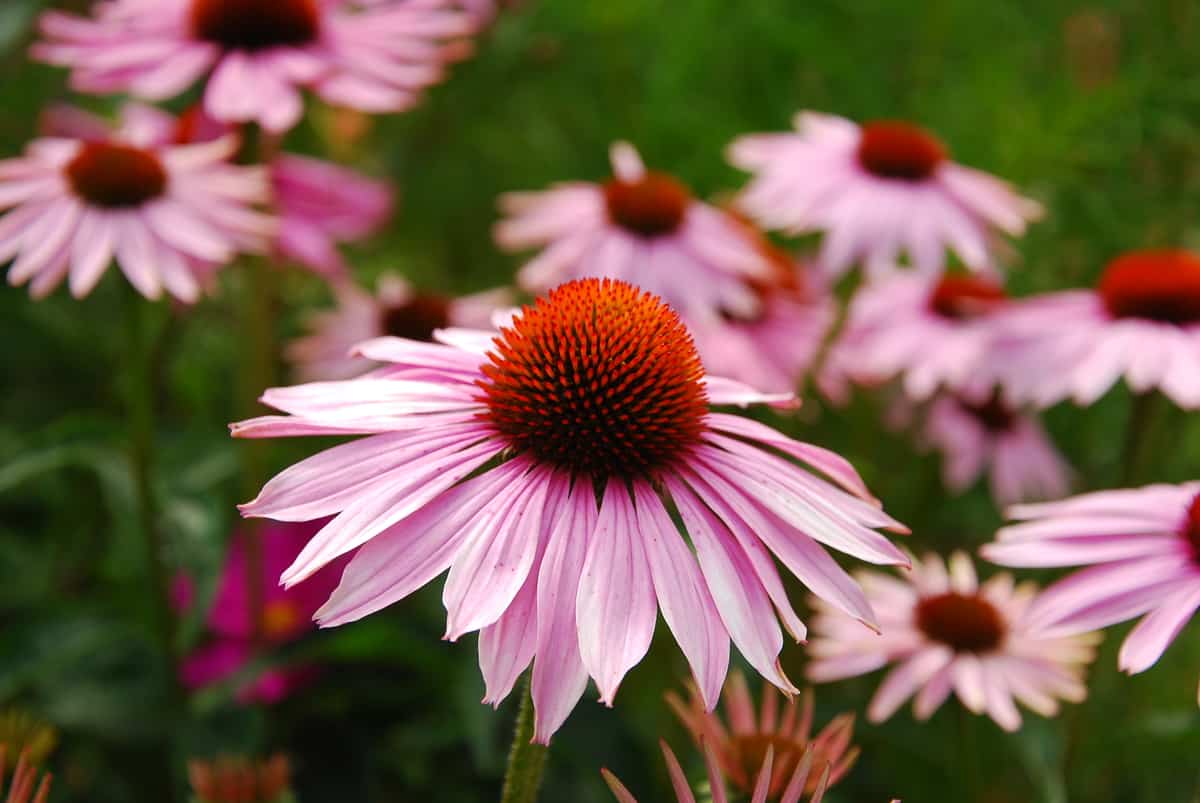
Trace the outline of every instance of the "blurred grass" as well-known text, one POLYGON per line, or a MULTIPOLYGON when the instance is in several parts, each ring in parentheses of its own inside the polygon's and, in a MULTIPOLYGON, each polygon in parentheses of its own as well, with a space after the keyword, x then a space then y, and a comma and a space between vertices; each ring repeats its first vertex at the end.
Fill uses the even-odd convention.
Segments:
MULTIPOLYGON (((1113 254, 1134 247, 1200 243, 1200 3, 1175 0, 1074 3, 1057 0, 828 3, 610 0, 600 3, 533 0, 483 37, 478 54, 412 114, 381 120, 347 158, 362 169, 395 178, 403 196, 395 225, 352 253, 363 281, 395 269, 433 287, 465 292, 507 282, 519 261, 497 253, 489 241, 496 194, 567 179, 603 177, 609 142, 629 138, 653 166, 679 174, 704 196, 733 190, 744 178, 722 161, 722 148, 740 132, 785 129, 794 110, 812 108, 859 118, 906 118, 935 129, 963 162, 1006 176, 1046 203, 1049 213, 1016 247, 1015 291, 1027 293, 1089 282, 1113 254)), ((118 279, 110 276, 90 299, 30 302, 21 289, 0 291, 0 499, 0 706, 20 702, 62 730, 55 801, 151 801, 140 781, 157 744, 170 729, 177 758, 223 750, 290 750, 296 760, 301 803, 360 801, 486 801, 496 799, 512 708, 485 709, 471 642, 442 644, 439 588, 430 588, 370 621, 319 635, 298 649, 329 667, 316 688, 267 712, 237 709, 218 696, 198 699, 184 725, 169 725, 155 696, 163 666, 153 653, 123 450, 119 381, 123 366, 118 279)), ((1194 625, 1153 670, 1130 680, 1114 670, 1120 632, 1109 633, 1088 702, 1051 723, 1032 716, 1019 736, 1006 736, 985 719, 966 722, 979 756, 973 787, 985 802, 1196 801, 1200 722, 1194 699, 1200 644, 1194 625)), ((161 367, 161 481, 174 565, 190 567, 210 587, 238 499, 237 446, 227 440, 239 342, 232 275, 223 295, 170 322, 161 367)), ((606 764, 648 801, 668 794, 655 740, 661 732, 680 749, 685 741, 660 702, 663 689, 679 685, 686 668, 661 627, 650 657, 630 675, 612 712, 585 699, 555 742, 545 801, 609 801, 597 771, 606 764)), ((786 427, 851 457, 896 516, 914 527, 913 548, 946 550, 987 541, 1000 519, 981 488, 953 501, 940 496, 935 458, 913 455, 907 439, 880 431, 878 400, 860 399, 845 411, 813 410, 786 427)), ((831 801, 966 800, 959 717, 951 704, 925 725, 902 712, 884 727, 859 726, 865 756, 831 801)), ((62 73, 24 61, 35 1, 3 0, 0 17, 0 155, 16 154, 34 131, 43 104, 68 98, 62 73)), ((1120 389, 1089 410, 1061 407, 1048 415, 1051 430, 1091 488, 1118 484, 1129 396, 1120 389)), ((1191 479, 1200 464, 1200 429, 1192 416, 1171 410, 1156 426, 1139 481, 1191 479)), ((281 337, 297 332, 299 310, 328 301, 318 281, 289 273, 281 337)), ((844 709, 863 710, 877 676, 820 689, 820 721, 844 709)), ((280 466, 316 448, 312 442, 280 444, 271 457, 280 466)), ((322 138, 312 125, 293 134, 291 147, 312 149, 322 138)), ((802 650, 789 648, 784 664, 800 676, 802 650)))

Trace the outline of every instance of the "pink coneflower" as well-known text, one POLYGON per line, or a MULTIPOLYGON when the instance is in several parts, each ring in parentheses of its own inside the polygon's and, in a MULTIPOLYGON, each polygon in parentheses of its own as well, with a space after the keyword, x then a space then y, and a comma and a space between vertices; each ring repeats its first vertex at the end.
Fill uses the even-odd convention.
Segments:
POLYGON ((803 111, 793 120, 797 133, 748 135, 737 139, 728 150, 731 163, 756 175, 742 196, 739 204, 767 228, 799 233, 824 231, 820 263, 834 278, 860 260, 871 273, 891 273, 903 252, 921 273, 938 273, 944 265, 946 248, 954 251, 970 269, 988 269, 988 244, 995 231, 1020 236, 1028 222, 1042 215, 1040 205, 1017 194, 1008 184, 988 174, 953 163, 943 143, 920 127, 897 121, 873 121, 860 126, 840 117, 803 111))
MULTIPOLYGON (((800 803, 806 786, 814 786, 815 790, 807 803, 821 803, 828 784, 831 770, 828 765, 815 767, 820 776, 813 775, 814 765, 813 751, 809 751, 797 762, 791 762, 795 768, 788 778, 788 783, 777 803, 800 803)), ((692 791, 685 774, 674 753, 664 741, 659 742, 665 759, 677 803, 696 803, 696 798, 692 791)), ((776 770, 773 747, 767 747, 762 766, 756 769, 756 778, 750 799, 751 803, 766 803, 771 782, 776 770)), ((718 760, 710 747, 705 752, 707 779, 712 803, 729 803, 724 780, 718 760)), ((626 787, 607 769, 602 769, 601 774, 619 803, 639 803, 626 787)))
MULTIPOLYGON (((812 734, 814 703, 812 691, 807 689, 799 706, 795 697, 790 697, 780 714, 778 695, 772 686, 764 686, 761 714, 757 711, 743 675, 735 671, 727 681, 724 693, 727 724, 716 713, 707 711, 695 687, 691 687, 687 704, 674 693, 668 693, 667 701, 693 737, 698 748, 711 751, 724 775, 743 794, 752 795, 769 750, 773 755, 773 766, 767 777, 767 796, 773 800, 782 792, 805 756, 819 767, 828 767, 820 781, 831 786, 845 776, 860 754, 857 747, 851 749, 854 721, 853 714, 838 715, 816 735, 812 734)), ((815 792, 818 779, 813 777, 801 790, 815 792)))
POLYGON ((694 199, 686 186, 668 174, 646 170, 636 150, 627 143, 616 143, 610 151, 614 177, 604 184, 572 182, 541 192, 508 193, 499 202, 508 219, 495 225, 495 241, 504 249, 519 250, 545 246, 544 250, 520 270, 517 283, 532 293, 542 293, 567 280, 588 277, 607 277, 629 281, 655 294, 683 314, 722 312, 748 318, 760 314, 760 298, 748 282, 775 283, 778 269, 761 249, 761 240, 743 222, 714 207, 694 199))
POLYGON ((783 624, 798 639, 806 632, 786 597, 771 554, 831 604, 870 624, 875 617, 860 589, 822 548, 822 543, 873 563, 906 564, 906 556, 873 528, 904 529, 879 509, 856 473, 843 458, 745 418, 709 411, 709 404, 786 403, 791 395, 765 396, 731 380, 705 377, 690 337, 675 312, 654 296, 621 281, 591 279, 567 283, 518 312, 500 333, 447 329, 435 335, 440 344, 385 337, 359 345, 360 355, 389 364, 359 379, 268 390, 261 400, 287 414, 235 424, 237 437, 268 437, 307 434, 371 435, 312 456, 275 477, 243 511, 246 515, 301 521, 337 513, 282 576, 288 585, 303 579, 336 557, 359 547, 334 595, 316 616, 326 627, 352 621, 394 603, 449 569, 442 597, 448 611, 447 640, 480 629, 480 658, 490 703, 504 698, 531 659, 537 740, 544 744, 565 719, 592 676, 609 706, 624 675, 647 653, 659 609, 693 669, 697 684, 710 707, 716 702, 727 668, 730 638, 757 672, 785 690, 795 689, 778 666, 783 624), (669 511, 677 509, 696 553, 680 535, 669 511), (824 474, 832 483, 785 458, 785 454, 824 474))
POLYGON ((88 295, 114 258, 131 284, 147 298, 158 298, 163 290, 185 302, 198 298, 197 263, 225 264, 239 251, 265 251, 275 230, 275 221, 251 208, 269 198, 269 189, 263 169, 234 166, 228 162, 239 146, 236 136, 226 136, 206 144, 171 145, 161 142, 162 115, 134 105, 126 108, 121 127, 111 133, 77 138, 51 137, 33 141, 23 157, 0 161, 0 209, 10 209, 0 220, 0 263, 15 257, 7 275, 11 285, 28 283, 35 298, 48 294, 65 278, 74 297, 88 295))
POLYGON ((1134 675, 1152 666, 1200 607, 1200 481, 1180 485, 1153 485, 1142 488, 1088 493, 1057 502, 1012 507, 1008 514, 1019 522, 998 530, 995 541, 980 550, 987 559, 1007 566, 1030 567, 1091 566, 1047 587, 1030 613, 1031 620, 1056 632, 1070 633, 1099 628, 1145 615, 1124 641, 1117 659, 1120 669, 1134 675))
MULTIPOLYGON (((254 657, 257 638, 264 647, 277 647, 300 638, 313 630, 312 617, 336 586, 340 569, 347 565, 344 558, 320 571, 305 583, 286 589, 278 585, 277 578, 295 559, 323 522, 298 524, 271 524, 261 530, 263 557, 261 588, 263 610, 261 630, 257 635, 249 592, 247 559, 242 538, 237 536, 232 542, 206 622, 213 639, 186 657, 181 668, 182 681, 190 688, 199 688, 224 681, 248 667, 254 657)), ((316 671, 312 666, 267 670, 237 689, 237 699, 244 703, 279 701, 312 679, 316 671)))
POLYGON ((470 34, 474 24, 448 0, 393 0, 364 5, 354 0, 108 0, 96 4, 91 19, 54 11, 41 17, 41 31, 47 41, 33 46, 35 58, 72 69, 72 87, 83 92, 126 92, 148 100, 165 100, 180 94, 204 76, 211 74, 204 89, 204 106, 212 118, 231 123, 256 122, 269 131, 284 132, 296 124, 304 113, 300 88, 310 88, 328 102, 378 113, 401 111, 417 102, 422 91, 442 78, 448 38, 470 34))
POLYGON ((1000 318, 999 370, 1010 398, 1047 407, 1068 398, 1083 406, 1095 402, 1123 375, 1133 392, 1143 393, 1157 388, 1183 409, 1200 409, 1200 257, 1182 250, 1126 253, 1109 264, 1095 290, 1072 290, 1024 300, 1000 318))
POLYGON ((351 353, 352 347, 363 341, 388 335, 431 343, 435 331, 451 327, 490 329, 492 317, 498 310, 513 303, 511 294, 504 288, 456 298, 417 290, 396 274, 385 274, 378 282, 376 294, 372 295, 348 281, 334 285, 338 306, 333 310, 316 313, 308 321, 311 333, 288 344, 286 355, 302 381, 314 381, 347 379, 361 374, 379 364, 351 353))
POLYGON ((954 493, 964 492, 986 473, 993 499, 1002 507, 1018 502, 1059 498, 1069 491, 1072 471, 1036 417, 1012 408, 996 394, 981 403, 947 393, 934 401, 920 430, 922 440, 938 450, 942 456, 942 475, 945 486, 954 493))
POLYGON ((864 284, 852 299, 844 328, 829 352, 819 380, 823 392, 838 403, 847 397, 847 380, 871 387, 899 378, 906 395, 917 401, 927 400, 939 389, 953 390, 973 398, 986 397, 994 380, 986 362, 993 337, 991 323, 997 311, 1007 306, 1007 298, 1002 286, 981 277, 948 275, 932 280, 921 276, 896 275, 864 284))
POLYGON ((806 675, 814 682, 826 682, 864 674, 898 661, 881 684, 867 710, 872 723, 886 720, 915 693, 914 714, 919 719, 928 719, 953 691, 968 710, 989 716, 1005 730, 1016 731, 1022 723, 1014 699, 1046 717, 1058 713, 1058 698, 1079 703, 1086 695, 1082 668, 1093 659, 1098 634, 1068 636, 1050 635, 1031 626, 1024 617, 1037 592, 1033 584, 1014 585, 1011 575, 999 573, 980 586, 970 559, 963 553, 953 554, 947 567, 936 554, 914 563, 911 577, 899 578, 877 572, 862 572, 857 576, 874 608, 879 611, 882 635, 866 634, 850 619, 818 598, 814 600, 818 613, 813 624, 815 636, 808 649, 813 658, 806 675))

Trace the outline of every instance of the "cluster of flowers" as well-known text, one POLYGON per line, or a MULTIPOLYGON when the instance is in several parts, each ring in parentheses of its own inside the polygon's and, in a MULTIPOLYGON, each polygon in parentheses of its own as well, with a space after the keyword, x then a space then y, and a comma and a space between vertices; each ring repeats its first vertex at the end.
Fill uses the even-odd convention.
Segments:
MULTIPOLYGON (((117 128, 68 108, 47 115, 47 135, 0 169, 0 260, 13 260, 8 279, 41 296, 66 279, 73 294, 86 295, 113 260, 140 293, 196 301, 212 272, 242 252, 273 252, 306 265, 331 281, 340 303, 288 349, 303 384, 266 390, 261 402, 281 412, 233 424, 235 437, 359 436, 283 470, 241 512, 285 523, 267 535, 269 584, 269 642, 301 636, 311 615, 326 627, 354 621, 399 601, 446 572, 447 640, 477 631, 487 702, 499 704, 530 665, 536 741, 547 744, 593 680, 610 706, 626 673, 647 654, 660 611, 694 673, 694 704, 675 704, 708 753, 715 800, 724 774, 760 799, 820 792, 847 770, 848 725, 809 741, 810 709, 801 717, 807 753, 775 738, 775 708, 746 732, 746 693, 733 681, 734 735, 753 732, 761 747, 723 753, 709 717, 726 682, 731 642, 762 677, 789 694, 798 692, 778 661, 785 633, 802 642, 809 634, 784 590, 779 563, 811 590, 816 613, 808 678, 821 683, 895 664, 867 711, 878 722, 912 696, 917 717, 928 717, 954 692, 965 707, 1013 731, 1022 724, 1015 700, 1046 716, 1086 695, 1082 669, 1094 658, 1095 628, 1148 613, 1121 650, 1120 665, 1132 673, 1151 666, 1200 605, 1200 484, 1105 492, 1009 509, 1014 520, 983 553, 992 561, 1016 567, 1096 565, 1041 591, 1001 573, 980 584, 969 556, 913 558, 880 532, 905 533, 842 457, 711 405, 794 407, 793 392, 825 352, 815 379, 829 399, 899 379, 898 417, 921 412, 923 439, 945 452, 946 485, 965 489, 987 468, 1000 504, 1064 496, 1071 472, 1027 408, 1096 400, 1123 375, 1136 393, 1160 390, 1182 408, 1200 408, 1200 259, 1184 252, 1129 253, 1110 264, 1097 287, 1022 300, 1007 297, 995 256, 1001 235, 1019 235, 1042 209, 998 179, 952 162, 943 143, 913 125, 800 114, 793 133, 747 136, 731 144, 729 159, 755 176, 728 208, 700 201, 679 178, 647 169, 631 144, 613 145, 611 179, 504 196, 494 239, 506 250, 540 249, 516 279, 537 300, 511 312, 506 290, 453 299, 420 292, 391 276, 372 295, 354 285, 335 243, 368 235, 392 207, 386 186, 303 156, 276 155, 257 167, 238 163, 241 124, 257 123, 265 142, 292 127, 304 112, 299 89, 370 113, 404 109, 469 49, 463 42, 494 9, 444 0, 107 0, 89 18, 47 13, 36 57, 71 68, 76 89, 166 100, 204 78, 203 104, 180 118, 131 103, 117 128), (864 272, 843 327, 826 349, 837 308, 830 287, 855 264, 864 272), (761 228, 787 234, 822 233, 820 253, 802 260, 777 248, 761 228), (825 549, 906 573, 847 573, 825 549), (824 749, 822 781, 808 784, 814 756, 824 749)), ((245 557, 233 551, 210 624, 221 639, 186 665, 189 683, 229 677, 251 652, 245 557)), ((277 699, 295 678, 262 677, 240 689, 245 699, 277 699)), ((670 750, 665 752, 680 801, 692 796, 670 750)))

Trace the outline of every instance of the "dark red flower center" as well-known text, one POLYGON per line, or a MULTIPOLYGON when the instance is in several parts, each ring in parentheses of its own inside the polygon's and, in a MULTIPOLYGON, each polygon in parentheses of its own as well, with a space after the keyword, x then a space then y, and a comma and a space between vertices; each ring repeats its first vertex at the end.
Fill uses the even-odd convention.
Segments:
POLYGON ((692 340, 677 314, 654 296, 622 281, 586 279, 565 283, 520 311, 509 328, 502 329, 482 370, 486 378, 479 383, 488 409, 483 416, 507 437, 512 447, 542 462, 598 479, 649 477, 674 463, 701 439, 708 405, 701 364, 692 340))
POLYGON ((884 178, 908 181, 920 181, 930 177, 947 157, 947 151, 941 141, 921 128, 905 122, 884 120, 865 123, 861 128, 861 136, 857 152, 859 162, 863 168, 874 175, 884 178))
POLYGON ((930 639, 946 644, 958 652, 986 652, 997 648, 1003 640, 1006 630, 1005 622, 994 605, 980 596, 949 592, 920 600, 916 609, 916 625, 930 639))
POLYGON ((1099 282, 1098 291, 1109 313, 1116 318, 1139 318, 1179 325, 1200 323, 1200 258, 1186 250, 1137 252, 1126 254, 1112 261, 1106 269, 1099 282))
POLYGON ((316 0, 193 0, 191 11, 192 30, 196 38, 217 44, 227 50, 257 51, 280 46, 301 46, 316 40, 319 30, 320 14, 316 0))
POLYGON ((1003 433, 1012 429, 1016 419, 1016 413, 1003 402, 999 392, 995 392, 986 402, 976 403, 963 399, 956 399, 959 407, 975 418, 991 433, 1003 433))
POLYGON ((450 304, 447 298, 432 294, 415 294, 405 302, 385 307, 382 311, 380 326, 386 334, 407 339, 430 342, 434 331, 448 326, 450 304))
POLYGON ((82 145, 78 153, 65 167, 66 176, 74 193, 92 205, 108 208, 121 208, 138 206, 163 194, 167 186, 168 176, 160 160, 154 153, 137 147, 101 142, 89 142, 82 145))
POLYGON ((1200 563, 1200 493, 1192 501, 1187 512, 1183 527, 1183 533, 1192 548, 1196 562, 1200 563))
POLYGON ((993 282, 976 276, 947 275, 942 278, 929 297, 929 308, 937 314, 947 319, 970 319, 987 313, 1007 298, 1004 288, 993 282))
POLYGON ((635 181, 626 181, 614 178, 604 185, 604 194, 609 217, 613 223, 637 235, 649 238, 669 234, 675 231, 683 221, 691 197, 688 188, 676 179, 663 173, 647 172, 643 177, 635 181))

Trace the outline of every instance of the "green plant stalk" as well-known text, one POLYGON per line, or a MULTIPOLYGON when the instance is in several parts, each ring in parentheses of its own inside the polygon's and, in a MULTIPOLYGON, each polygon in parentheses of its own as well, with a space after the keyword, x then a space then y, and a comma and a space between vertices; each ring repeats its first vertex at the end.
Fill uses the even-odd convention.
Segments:
POLYGON ((505 776, 501 803, 532 803, 537 799, 548 754, 548 747, 532 743, 534 731, 534 713, 530 687, 531 679, 527 674, 521 693, 521 700, 505 776))
POLYGON ((1141 481, 1143 464, 1149 451, 1149 443, 1160 411, 1162 396, 1153 390, 1133 395, 1131 408, 1120 458, 1121 462, 1119 469, 1121 487, 1130 487, 1141 481))

